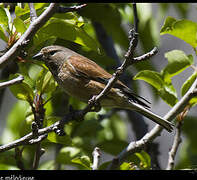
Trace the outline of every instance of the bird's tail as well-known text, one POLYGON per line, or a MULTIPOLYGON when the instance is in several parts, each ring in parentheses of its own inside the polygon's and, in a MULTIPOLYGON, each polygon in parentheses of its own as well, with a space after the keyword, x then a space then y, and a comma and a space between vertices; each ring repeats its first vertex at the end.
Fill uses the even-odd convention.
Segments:
POLYGON ((156 123, 160 125, 164 128, 169 132, 172 132, 173 128, 174 125, 168 121, 161 117, 155 114, 146 108, 145 108, 142 106, 136 103, 132 102, 130 107, 128 107, 128 109, 136 111, 148 118, 156 123))

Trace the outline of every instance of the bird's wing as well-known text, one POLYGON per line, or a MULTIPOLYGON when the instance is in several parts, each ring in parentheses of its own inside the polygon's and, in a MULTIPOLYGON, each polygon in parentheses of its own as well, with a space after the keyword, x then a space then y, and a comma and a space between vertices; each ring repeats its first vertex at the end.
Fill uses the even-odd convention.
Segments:
MULTIPOLYGON (((98 65, 94 62, 90 60, 85 57, 81 56, 72 56, 67 59, 67 62, 70 67, 70 72, 73 72, 73 74, 80 76, 80 77, 99 82, 103 84, 107 84, 109 79, 113 76, 112 75, 104 70, 103 68, 98 65)), ((137 98, 139 98, 145 101, 150 104, 150 102, 143 98, 144 97, 139 96, 134 93, 125 85, 120 81, 118 79, 113 87, 121 89, 130 99, 131 100, 147 108, 149 108, 149 106, 140 100, 137 98)))

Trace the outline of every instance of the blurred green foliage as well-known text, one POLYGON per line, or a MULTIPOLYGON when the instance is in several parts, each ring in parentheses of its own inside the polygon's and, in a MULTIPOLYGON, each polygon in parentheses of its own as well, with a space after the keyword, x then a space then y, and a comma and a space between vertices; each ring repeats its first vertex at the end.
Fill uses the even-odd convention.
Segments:
MULTIPOLYGON (((59 120, 67 111, 70 103, 75 109, 80 109, 86 105, 71 97, 69 97, 59 88, 45 65, 41 63, 32 61, 31 57, 42 47, 53 44, 57 44, 72 48, 77 51, 94 60, 103 67, 106 68, 116 62, 105 54, 102 47, 97 39, 93 24, 95 22, 102 24, 108 35, 110 35, 114 41, 117 52, 122 61, 129 42, 126 27, 128 24, 130 27, 133 22, 132 4, 122 3, 90 3, 78 13, 75 12, 62 14, 55 14, 35 35, 32 42, 25 49, 27 56, 23 60, 17 62, 19 69, 18 73, 23 75, 24 79, 23 83, 11 86, 10 91, 18 100, 8 115, 6 127, 0 139, 1 144, 5 144, 21 137, 31 132, 31 124, 34 119, 31 107, 37 94, 42 96, 44 102, 48 102, 43 106, 46 110, 44 122, 44 127, 48 126, 59 120)), ((92 161, 92 152, 95 146, 99 147, 102 151, 111 155, 118 155, 128 144, 127 138, 128 134, 128 130, 126 122, 116 113, 101 120, 99 119, 99 115, 105 115, 109 110, 103 109, 98 113, 91 112, 87 114, 83 122, 73 122, 68 124, 64 128, 66 135, 61 137, 53 132, 42 142, 42 145, 47 151, 51 149, 56 150, 59 144, 61 148, 56 155, 41 163, 38 169, 55 169, 58 163, 62 168, 65 165, 70 165, 80 169, 91 169, 92 161)), ((188 4, 158 4, 158 17, 152 11, 152 4, 148 3, 137 4, 139 19, 139 42, 143 52, 147 52, 155 46, 159 46, 160 35, 170 34, 187 42, 192 48, 196 48, 196 40, 197 28, 196 23, 186 19, 178 20, 172 17, 167 17, 159 33, 157 25, 162 20, 162 15, 166 13, 170 6, 175 7, 182 17, 186 17, 188 10, 188 4)), ((178 101, 176 89, 173 87, 172 80, 174 76, 179 74, 194 63, 192 55, 188 55, 180 50, 173 50, 165 53, 165 57, 168 61, 168 65, 158 72, 150 61, 139 63, 133 67, 139 72, 134 78, 134 80, 140 79, 151 85, 162 99, 172 107, 178 101)), ((1 2, 0 7, 0 38, 7 43, 9 48, 17 41, 30 25, 29 8, 27 2, 22 9, 21 3, 17 3, 15 10, 16 17, 11 22, 11 15, 9 11, 9 7, 5 8, 1 2)), ((184 144, 185 147, 181 158, 177 168, 184 168, 196 163, 197 147, 195 143, 195 122, 194 118, 188 119, 184 125, 184 132, 188 140, 184 144)), ((120 166, 119 170, 151 169, 151 160, 149 155, 146 151, 141 151, 130 156, 120 166)), ((0 154, 0 169, 18 169, 14 156, 14 149, 0 154)), ((32 163, 35 149, 30 146, 25 146, 22 159, 26 168, 30 170, 32 163)), ((182 96, 186 93, 192 83, 196 78, 196 72, 184 82, 181 90, 182 96)), ((38 16, 45 10, 49 3, 33 3, 38 16)), ((99 169, 104 169, 108 166, 110 162, 101 162, 99 169)), ((197 99, 193 98, 190 103, 194 106, 197 99)), ((11 74, 10 79, 19 75, 17 74, 11 74)), ((72 4, 65 4, 69 6, 72 4)))

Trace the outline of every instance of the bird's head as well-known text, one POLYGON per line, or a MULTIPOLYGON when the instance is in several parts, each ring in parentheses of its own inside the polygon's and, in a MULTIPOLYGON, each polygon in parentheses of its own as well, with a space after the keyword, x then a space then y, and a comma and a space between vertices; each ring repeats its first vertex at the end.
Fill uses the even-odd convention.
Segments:
POLYGON ((74 54, 75 52, 67 48, 60 46, 54 45, 52 46, 48 46, 41 49, 37 54, 32 57, 34 59, 43 61, 48 67, 52 72, 56 72, 68 58, 74 54))

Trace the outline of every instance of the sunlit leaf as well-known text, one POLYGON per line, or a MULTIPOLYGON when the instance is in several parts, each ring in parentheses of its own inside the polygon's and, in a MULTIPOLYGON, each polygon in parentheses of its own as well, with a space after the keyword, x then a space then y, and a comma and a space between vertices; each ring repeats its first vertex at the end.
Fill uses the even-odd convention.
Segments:
POLYGON ((51 18, 46 25, 39 30, 36 35, 34 39, 34 43, 38 45, 39 44, 44 41, 52 37, 59 37, 57 38, 68 40, 79 44, 83 46, 87 46, 87 47, 96 51, 98 51, 99 47, 98 43, 92 38, 80 27, 79 27, 76 25, 65 20, 56 18, 51 18))
POLYGON ((188 57, 183 51, 177 50, 173 50, 166 53, 165 54, 165 59, 166 57, 168 61, 168 65, 162 70, 162 74, 165 82, 170 83, 171 81, 171 79, 170 78, 180 73, 192 64, 193 64, 193 57, 192 55, 188 55, 188 57))
POLYGON ((132 79, 137 80, 137 79, 144 80, 146 82, 150 84, 158 90, 160 90, 164 85, 164 83, 161 75, 160 74, 160 73, 153 71, 147 70, 143 70, 145 71, 141 71, 132 79))
POLYGON ((91 162, 89 157, 87 156, 80 156, 82 157, 77 157, 71 160, 73 163, 79 164, 89 170, 91 170, 91 162))
POLYGON ((135 153, 136 156, 140 159, 141 163, 140 164, 142 169, 150 169, 151 167, 151 159, 149 155, 149 154, 144 151, 139 152, 141 153, 135 153))
POLYGON ((193 47, 197 47, 197 23, 186 19, 178 20, 175 19, 175 18, 168 16, 170 17, 167 17, 164 23, 164 24, 161 29, 160 32, 161 35, 168 34, 172 35, 178 38, 183 40, 189 44, 193 47))
POLYGON ((26 30, 27 29, 25 24, 23 23, 25 22, 18 17, 16 17, 13 21, 15 27, 17 32, 19 32, 23 34, 26 30))
POLYGON ((0 18, 1 16, 0 20, 0 24, 4 25, 4 27, 8 27, 8 17, 4 8, 0 7, 0 18))
POLYGON ((0 25, 0 39, 4 40, 6 43, 8 40, 8 39, 6 35, 5 36, 5 31, 4 30, 0 25))

